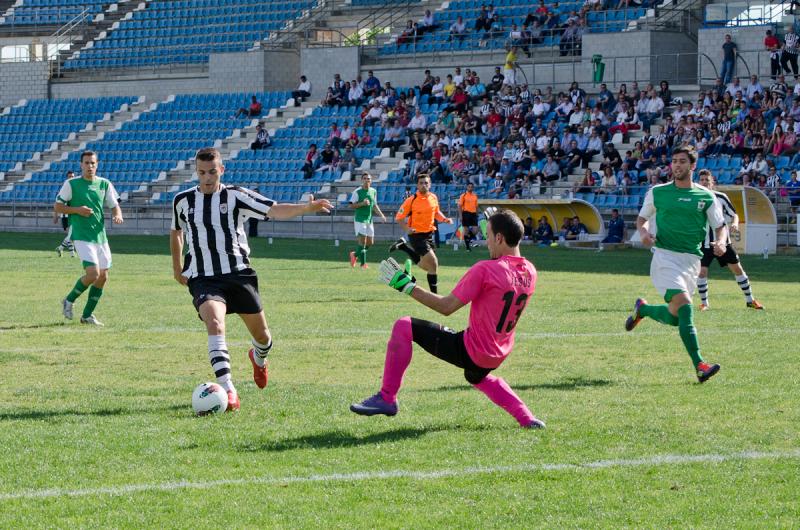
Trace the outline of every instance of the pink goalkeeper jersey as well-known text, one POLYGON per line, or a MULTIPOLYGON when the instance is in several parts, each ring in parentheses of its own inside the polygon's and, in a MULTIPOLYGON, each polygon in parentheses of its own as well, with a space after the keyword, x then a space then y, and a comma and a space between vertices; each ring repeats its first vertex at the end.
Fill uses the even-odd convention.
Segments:
POLYGON ((464 340, 467 351, 473 361, 479 366, 485 368, 497 368, 510 353, 514 344, 514 329, 535 289, 537 272, 533 264, 523 257, 504 256, 498 259, 478 262, 463 276, 451 293, 465 304, 471 303, 469 324, 464 334, 464 340))

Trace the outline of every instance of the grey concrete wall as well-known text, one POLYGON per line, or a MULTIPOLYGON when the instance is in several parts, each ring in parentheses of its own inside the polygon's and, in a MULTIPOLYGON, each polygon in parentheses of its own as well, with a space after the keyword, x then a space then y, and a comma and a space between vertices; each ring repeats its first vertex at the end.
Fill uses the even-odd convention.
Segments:
POLYGON ((46 99, 48 95, 49 63, 45 62, 26 62, 22 63, 0 63, 0 106, 6 106, 15 104, 21 99, 46 99))
MULTIPOLYGON (((718 73, 722 63, 722 46, 725 34, 729 32, 737 46, 740 55, 749 67, 750 72, 761 77, 767 77, 770 73, 770 63, 769 54, 765 49, 763 43, 767 29, 776 30, 775 26, 759 26, 755 27, 701 29, 698 34, 698 51, 701 55, 700 62, 700 73, 706 83, 712 83, 716 75, 714 67, 718 73), (701 56, 705 53, 709 58, 701 56)), ((747 67, 741 60, 737 62, 734 74, 743 78, 743 82, 748 73, 747 67)))
MULTIPOLYGON (((301 50, 300 61, 300 74, 306 76, 312 85, 312 100, 321 99, 332 82, 335 73, 339 73, 344 80, 352 80, 359 72, 360 60, 358 47, 341 47, 339 48, 305 48, 301 50)), ((295 85, 300 81, 296 80, 295 85)))
POLYGON ((290 90, 296 87, 299 74, 299 56, 293 52, 257 50, 252 52, 211 54, 207 73, 164 74, 136 79, 121 79, 117 80, 62 82, 53 83, 51 91, 54 98, 94 97, 124 95, 138 96, 145 95, 151 101, 161 100, 170 94, 243 92, 271 90, 290 90))

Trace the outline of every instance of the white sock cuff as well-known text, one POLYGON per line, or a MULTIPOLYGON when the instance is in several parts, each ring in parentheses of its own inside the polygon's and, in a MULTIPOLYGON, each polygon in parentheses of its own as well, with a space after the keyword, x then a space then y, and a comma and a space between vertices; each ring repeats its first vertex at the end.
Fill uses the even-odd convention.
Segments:
POLYGON ((227 351, 227 347, 225 335, 208 335, 208 351, 227 351))
POLYGON ((263 349, 267 349, 271 348, 272 344, 272 340, 270 339, 269 343, 265 344, 262 344, 257 341, 253 338, 251 341, 252 345, 257 348, 263 349))
POLYGON ((748 276, 745 274, 743 275, 739 275, 735 276, 736 281, 738 282, 742 282, 746 280, 748 280, 748 276))
POLYGON ((698 278, 697 280, 697 284, 698 286, 702 286, 707 285, 708 281, 707 278, 698 278))

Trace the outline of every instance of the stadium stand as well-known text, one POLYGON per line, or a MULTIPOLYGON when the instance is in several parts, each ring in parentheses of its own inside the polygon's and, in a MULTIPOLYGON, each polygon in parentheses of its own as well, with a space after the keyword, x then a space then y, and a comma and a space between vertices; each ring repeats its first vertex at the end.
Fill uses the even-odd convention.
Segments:
MULTIPOLYGON (((570 2, 547 4, 549 16, 536 14, 532 3, 519 0, 503 0, 494 3, 498 18, 489 31, 476 29, 476 21, 483 6, 490 4, 474 0, 455 0, 447 4, 447 8, 435 14, 438 27, 433 31, 424 31, 415 38, 392 42, 381 47, 379 51, 381 55, 488 49, 497 49, 505 47, 513 42, 532 47, 545 47, 558 46, 571 18, 578 22, 585 2, 570 2), (509 32, 515 24, 521 31, 527 29, 534 17, 542 23, 540 37, 525 39, 524 33, 520 38, 512 40, 509 32), (461 16, 466 26, 466 35, 462 38, 450 38, 450 27, 461 16)), ((630 22, 646 15, 645 7, 633 7, 625 9, 587 12, 585 19, 585 27, 581 27, 576 40, 585 32, 615 32, 624 30, 630 22)))
POLYGON ((156 0, 147 4, 147 9, 134 12, 131 19, 121 21, 118 28, 114 30, 104 39, 99 39, 64 64, 64 69, 95 68, 119 68, 161 65, 176 63, 198 63, 207 62, 210 53, 245 51, 274 31, 280 29, 314 5, 311 0, 303 0, 281 3, 269 1, 207 0, 182 0, 176 1, 156 0))
MULTIPOLYGON (((107 133, 101 139, 87 144, 85 148, 101 153, 99 173, 112 176, 120 194, 128 194, 157 179, 161 173, 172 169, 180 162, 193 157, 197 149, 213 144, 218 140, 229 136, 234 130, 250 125, 254 118, 232 118, 233 111, 252 94, 232 93, 228 94, 203 94, 181 95, 123 124, 119 130, 107 133)), ((9 190, 0 195, 0 201, 47 201, 52 199, 67 170, 78 171, 80 154, 78 150, 69 154, 66 160, 51 163, 48 169, 34 173, 31 178, 32 186, 22 186, 20 190, 9 190)), ((263 105, 263 113, 268 113, 270 108, 285 104, 290 94, 282 92, 256 94, 263 105)), ((40 103, 34 102, 33 106, 42 107, 40 103)))
POLYGON ((65 24, 86 10, 91 16, 101 13, 105 7, 113 3, 107 0, 21 0, 4 15, 1 26, 56 26, 65 24))
POLYGON ((36 153, 45 150, 54 142, 64 139, 72 132, 81 131, 88 123, 93 122, 118 109, 124 104, 132 103, 136 98, 126 97, 98 98, 63 100, 33 100, 24 105, 11 108, 9 113, 0 117, 0 142, 3 146, 0 156, 0 171, 4 172, 14 168, 17 163, 27 160, 36 153))

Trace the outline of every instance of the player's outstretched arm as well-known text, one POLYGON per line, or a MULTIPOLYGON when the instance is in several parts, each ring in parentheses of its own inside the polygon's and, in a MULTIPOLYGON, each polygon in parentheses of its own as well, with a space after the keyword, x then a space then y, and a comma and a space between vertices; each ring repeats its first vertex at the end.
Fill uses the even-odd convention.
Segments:
POLYGON ((316 213, 329 213, 332 208, 331 203, 326 199, 315 200, 311 194, 307 203, 303 204, 274 204, 269 211, 269 217, 275 219, 284 220, 307 214, 316 213))
POLYGON ((432 293, 418 286, 414 277, 410 272, 411 266, 410 260, 406 260, 405 266, 401 267, 392 257, 382 261, 379 267, 379 279, 391 287, 410 296, 424 305, 446 316, 451 314, 466 305, 452 294, 445 296, 432 293))
POLYGON ((640 216, 637 219, 637 229, 639 233, 641 240, 642 244, 647 247, 651 247, 655 241, 654 237, 649 231, 648 220, 640 216))

